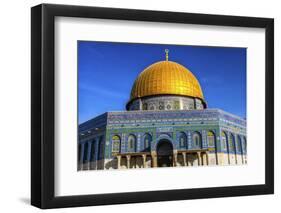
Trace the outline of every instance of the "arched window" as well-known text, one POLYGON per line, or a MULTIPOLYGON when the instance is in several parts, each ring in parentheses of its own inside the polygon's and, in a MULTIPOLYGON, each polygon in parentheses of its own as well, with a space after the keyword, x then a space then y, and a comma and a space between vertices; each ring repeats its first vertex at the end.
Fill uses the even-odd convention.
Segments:
POLYGON ((180 108, 180 102, 178 101, 174 101, 174 108, 175 110, 179 110, 180 108))
POLYGON ((222 150, 227 150, 227 135, 223 130, 221 133, 221 142, 222 150))
POLYGON ((155 110, 156 106, 155 108, 155 105, 150 105, 149 108, 149 110, 155 110))
POLYGON ((150 151, 151 144, 152 138, 150 134, 145 134, 144 139, 144 151, 150 151))
POLYGON ((98 160, 99 160, 103 159, 104 149, 103 137, 100 137, 98 147, 98 160))
POLYGON ((133 135, 129 135, 128 138, 128 147, 129 151, 134 152, 136 151, 136 137, 133 135))
POLYGON ((233 134, 230 134, 229 143, 229 150, 230 152, 234 152, 235 151, 235 147, 234 142, 235 144, 235 138, 233 134))
POLYGON ((148 109, 148 105, 149 104, 145 103, 143 105, 143 110, 147 110, 148 109))
POLYGON ((82 156, 81 149, 81 145, 79 142, 78 149, 78 159, 80 163, 82 161, 81 156, 82 156))
POLYGON ((159 110, 164 110, 164 102, 160 101, 159 104, 159 110))
POLYGON ((119 136, 118 135, 114 135, 112 138, 112 152, 117 153, 119 153, 120 152, 121 140, 119 136))
POLYGON ((95 160, 95 141, 94 139, 91 143, 91 149, 90 160, 91 162, 95 160))
POLYGON ((208 146, 210 147, 214 147, 215 145, 215 135, 212 131, 208 131, 207 136, 208 146))
POLYGON ((243 137, 243 146, 244 154, 248 153, 247 152, 247 142, 246 137, 243 137))
POLYGON ((167 110, 171 110, 172 108, 170 104, 167 104, 166 108, 167 110))
POLYGON ((187 141, 187 137, 185 133, 183 132, 181 132, 179 136, 179 144, 180 148, 186 148, 187 141))
POLYGON ((88 160, 88 145, 89 147, 88 142, 85 142, 84 145, 83 161, 83 163, 86 163, 88 160))
POLYGON ((194 132, 192 137, 193 141, 193 145, 198 148, 201 147, 201 134, 198 132, 194 132))
POLYGON ((105 148, 104 139, 102 135, 98 140, 98 148, 97 152, 98 150, 97 161, 97 169, 103 169, 103 164, 104 154, 104 150, 105 148))
POLYGON ((238 139, 236 145, 237 143, 237 151, 241 153, 242 153, 242 143, 241 136, 238 136, 238 139))

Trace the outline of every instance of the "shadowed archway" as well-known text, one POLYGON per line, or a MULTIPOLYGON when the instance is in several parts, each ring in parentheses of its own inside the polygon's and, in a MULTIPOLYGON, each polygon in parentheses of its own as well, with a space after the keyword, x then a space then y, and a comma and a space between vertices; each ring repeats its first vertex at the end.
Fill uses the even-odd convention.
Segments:
POLYGON ((172 143, 168 140, 167 139, 163 139, 161 140, 160 140, 157 146, 157 166, 160 167, 172 167, 173 165, 173 147, 172 143))

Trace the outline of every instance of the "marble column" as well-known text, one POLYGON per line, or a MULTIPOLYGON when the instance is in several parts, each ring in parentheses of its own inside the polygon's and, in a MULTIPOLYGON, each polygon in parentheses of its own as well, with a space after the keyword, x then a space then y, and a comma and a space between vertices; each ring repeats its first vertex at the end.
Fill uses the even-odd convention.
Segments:
POLYGON ((202 165, 202 161, 201 154, 200 152, 197 152, 198 161, 198 165, 201 166, 202 165))
POLYGON ((130 155, 126 155, 127 161, 127 169, 131 168, 130 167, 130 160, 131 156, 130 155))
POLYGON ((148 167, 146 165, 146 155, 144 154, 142 155, 143 161, 143 168, 144 168, 148 167))
POLYGON ((177 151, 174 151, 173 156, 173 166, 176 167, 177 165, 177 151))
POLYGON ((183 166, 187 166, 186 157, 186 153, 184 152, 182 153, 183 157, 183 166))
POLYGON ((157 163, 157 155, 155 151, 153 151, 151 152, 152 162, 152 167, 157 167, 158 166, 157 163))
POLYGON ((119 154, 117 157, 117 169, 120 169, 121 167, 121 156, 119 154))
POLYGON ((209 157, 207 151, 206 153, 206 162, 208 166, 209 164, 209 157))

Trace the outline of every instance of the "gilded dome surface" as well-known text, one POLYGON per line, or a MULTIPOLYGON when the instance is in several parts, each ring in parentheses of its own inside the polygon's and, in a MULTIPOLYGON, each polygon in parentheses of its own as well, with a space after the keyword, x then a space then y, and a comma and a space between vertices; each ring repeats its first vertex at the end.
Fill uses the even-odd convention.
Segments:
POLYGON ((175 62, 166 60, 157 62, 151 65, 141 72, 135 81, 131 91, 130 100, 131 101, 137 98, 156 95, 179 95, 192 97, 199 98, 205 100, 199 83, 195 76, 188 69, 181 65, 175 62))

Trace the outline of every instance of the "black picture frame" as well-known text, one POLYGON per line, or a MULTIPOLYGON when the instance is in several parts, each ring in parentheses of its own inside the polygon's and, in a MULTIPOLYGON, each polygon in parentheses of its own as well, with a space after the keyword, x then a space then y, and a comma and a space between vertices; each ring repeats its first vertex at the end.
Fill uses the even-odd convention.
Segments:
POLYGON ((42 4, 31 8, 31 113, 31 204, 40 208, 54 208, 99 205, 163 201, 204 198, 211 198, 268 194, 274 194, 274 20, 270 18, 245 17, 172 12, 107 8, 97 7, 75 6, 46 4, 42 4), (71 17, 92 18, 154 22, 191 24, 264 28, 266 33, 265 63, 266 107, 265 164, 265 184, 259 185, 254 185, 223 187, 173 190, 121 193, 86 195, 62 196, 58 197, 54 196, 55 183, 54 179, 55 175, 54 166, 54 148, 55 115, 54 106, 55 102, 54 67, 55 51, 54 42, 54 21, 57 16, 71 17))

